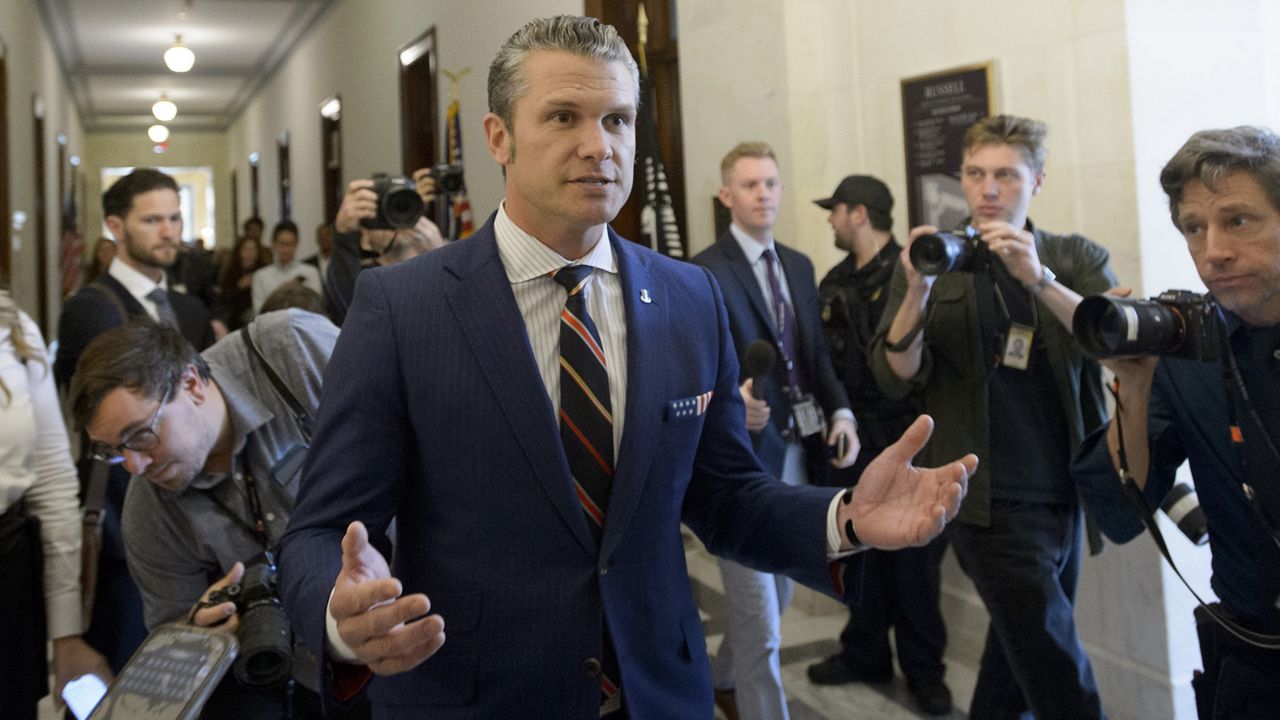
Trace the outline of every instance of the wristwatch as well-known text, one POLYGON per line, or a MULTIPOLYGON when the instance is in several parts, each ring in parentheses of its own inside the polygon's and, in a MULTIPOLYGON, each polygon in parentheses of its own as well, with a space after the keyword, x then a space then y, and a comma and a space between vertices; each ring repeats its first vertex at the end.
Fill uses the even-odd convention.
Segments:
POLYGON ((1045 288, 1056 280, 1056 276, 1051 269, 1046 266, 1042 265, 1042 275, 1040 279, 1034 283, 1026 286, 1028 290, 1037 295, 1041 294, 1045 288))

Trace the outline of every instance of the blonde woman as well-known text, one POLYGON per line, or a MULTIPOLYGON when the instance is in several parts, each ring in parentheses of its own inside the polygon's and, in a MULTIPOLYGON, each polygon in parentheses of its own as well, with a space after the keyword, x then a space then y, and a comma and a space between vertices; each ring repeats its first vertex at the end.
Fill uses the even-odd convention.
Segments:
POLYGON ((105 659, 81 640, 80 541, 80 516, 77 478, 43 340, 35 323, 15 305, 8 293, 0 289, 0 514, 0 576, 6 587, 0 594, 0 635, 10 639, 0 645, 0 697, 5 699, 5 717, 36 719, 36 703, 47 692, 45 637, 52 638, 56 700, 67 681, 91 672, 110 682, 112 675, 105 659))

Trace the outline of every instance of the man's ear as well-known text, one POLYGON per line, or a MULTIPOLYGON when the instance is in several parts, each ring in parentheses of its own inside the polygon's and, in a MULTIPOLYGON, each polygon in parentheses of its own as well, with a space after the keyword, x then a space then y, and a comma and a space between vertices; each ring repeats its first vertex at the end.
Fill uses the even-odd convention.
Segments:
POLYGON ((510 163, 511 155, 511 134, 504 121, 494 113, 490 112, 483 118, 483 124, 490 153, 498 164, 504 166, 510 163))
POLYGON ((196 405, 202 404, 208 397, 208 387, 210 380, 203 379, 194 365, 189 364, 184 369, 179 381, 179 388, 189 394, 196 405))
POLYGON ((721 186, 717 194, 720 201, 727 209, 732 209, 732 205, 730 201, 730 189, 726 186, 721 186))
POLYGON ((1046 171, 1043 169, 1036 173, 1032 190, 1032 196, 1037 195, 1041 192, 1046 176, 1046 171))
POLYGON ((104 218, 104 221, 112 235, 118 243, 123 243, 124 239, 124 221, 122 217, 115 215, 109 215, 104 218))

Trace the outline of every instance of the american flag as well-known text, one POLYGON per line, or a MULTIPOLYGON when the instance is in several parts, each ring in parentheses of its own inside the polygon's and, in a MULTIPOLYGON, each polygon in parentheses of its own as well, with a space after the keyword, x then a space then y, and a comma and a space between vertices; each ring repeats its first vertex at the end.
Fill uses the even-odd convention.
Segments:
POLYGON ((644 184, 644 203, 641 210, 641 226, 645 244, 655 251, 676 258, 686 258, 685 248, 677 225, 664 167, 661 159, 656 130, 656 118, 651 89, 647 73, 642 70, 641 76, 642 104, 637 121, 637 145, 638 165, 644 184))
MULTIPOLYGON (((449 237, 450 241, 464 239, 474 232, 473 218, 464 180, 460 189, 452 195, 450 212, 449 237)), ((462 141, 460 123, 460 102, 455 98, 450 103, 447 110, 447 151, 450 164, 461 167, 463 162, 462 141)))

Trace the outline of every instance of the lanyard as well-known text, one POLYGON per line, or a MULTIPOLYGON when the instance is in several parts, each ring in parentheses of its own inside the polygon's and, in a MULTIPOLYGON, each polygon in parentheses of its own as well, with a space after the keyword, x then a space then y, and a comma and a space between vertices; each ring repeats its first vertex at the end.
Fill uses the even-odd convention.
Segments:
MULTIPOLYGON (((222 515, 244 530, 266 550, 271 550, 271 543, 263 513, 256 480, 249 468, 246 450, 241 456, 238 463, 241 468, 250 510, 253 517, 252 524, 231 508, 215 493, 214 487, 204 491, 222 515)), ((234 482, 237 475, 233 474, 231 478, 234 482)))

